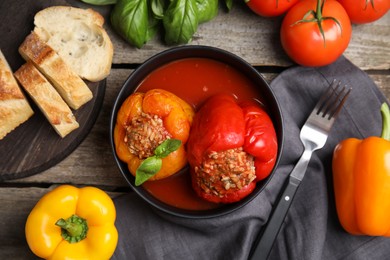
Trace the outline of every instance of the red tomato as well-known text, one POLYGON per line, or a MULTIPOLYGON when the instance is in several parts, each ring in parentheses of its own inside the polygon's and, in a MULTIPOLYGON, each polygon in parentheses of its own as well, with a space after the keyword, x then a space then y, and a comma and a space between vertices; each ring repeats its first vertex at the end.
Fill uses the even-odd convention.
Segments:
POLYGON ((278 16, 284 13, 295 4, 298 0, 247 0, 246 3, 252 11, 259 15, 263 16, 268 17, 278 16))
POLYGON ((342 4, 349 16, 351 21, 356 24, 368 23, 377 20, 386 14, 390 8, 390 0, 337 0, 342 4))
MULTIPOLYGON (((322 10, 320 4, 317 3, 317 0, 303 0, 294 5, 287 13, 283 21, 280 34, 282 46, 291 59, 297 63, 304 66, 322 66, 330 64, 340 57, 348 45, 351 37, 352 30, 350 21, 346 12, 340 3, 334 0, 326 0, 322 10), (304 23, 302 20, 309 11, 313 13, 305 17, 304 23), (314 17, 317 21, 307 21, 313 19, 314 17), (323 35, 321 34, 320 25, 323 31, 323 35), (339 22, 337 23, 332 19, 334 18, 339 22)), ((318 0, 319 3, 323 1, 318 0)))

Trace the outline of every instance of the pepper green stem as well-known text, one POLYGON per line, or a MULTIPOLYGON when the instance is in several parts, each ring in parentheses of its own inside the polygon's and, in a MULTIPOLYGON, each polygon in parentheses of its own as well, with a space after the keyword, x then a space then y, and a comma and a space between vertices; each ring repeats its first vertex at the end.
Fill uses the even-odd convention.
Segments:
POLYGON ((390 110, 388 105, 386 104, 388 103, 384 103, 381 105, 382 123, 382 131, 381 138, 390 141, 390 110))
POLYGON ((86 236, 88 229, 87 221, 84 219, 76 215, 73 215, 67 219, 66 220, 62 218, 58 220, 55 224, 56 225, 60 227, 61 227, 61 233, 62 237, 70 243, 76 243, 86 238, 86 236))

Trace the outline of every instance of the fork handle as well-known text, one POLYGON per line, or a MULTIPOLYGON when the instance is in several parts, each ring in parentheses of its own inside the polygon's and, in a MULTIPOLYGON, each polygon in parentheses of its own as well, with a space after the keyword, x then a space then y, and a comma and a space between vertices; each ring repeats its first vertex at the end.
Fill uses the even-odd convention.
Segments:
POLYGON ((276 238, 279 232, 288 210, 299 186, 300 182, 299 180, 292 176, 290 176, 282 194, 273 212, 271 217, 268 222, 263 233, 258 237, 255 243, 255 247, 251 255, 250 260, 265 260, 268 256, 276 238))

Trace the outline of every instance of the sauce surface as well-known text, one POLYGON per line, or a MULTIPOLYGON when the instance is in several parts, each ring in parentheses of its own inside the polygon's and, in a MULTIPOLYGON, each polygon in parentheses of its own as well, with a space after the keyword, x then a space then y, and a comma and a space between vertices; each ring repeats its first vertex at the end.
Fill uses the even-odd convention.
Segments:
MULTIPOLYGON (((241 101, 251 99, 261 100, 261 96, 256 89, 256 85, 243 74, 230 66, 215 60, 204 58, 188 58, 169 63, 151 72, 137 88, 136 92, 145 92, 151 89, 161 88, 173 93, 194 107, 195 111, 199 108, 206 99, 218 93, 226 93, 233 94, 241 101)), ((205 210, 219 207, 220 205, 208 202, 203 200, 196 195, 191 186, 190 172, 188 167, 180 172, 168 178, 156 181, 149 181, 144 183, 143 187, 156 198, 163 202, 176 207, 189 210, 205 210)))

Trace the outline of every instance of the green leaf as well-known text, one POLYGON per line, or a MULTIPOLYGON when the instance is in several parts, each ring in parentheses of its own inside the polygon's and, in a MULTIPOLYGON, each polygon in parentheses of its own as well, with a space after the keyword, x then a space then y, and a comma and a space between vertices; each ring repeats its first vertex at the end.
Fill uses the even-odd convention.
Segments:
MULTIPOLYGON (((146 42, 153 38, 157 33, 159 28, 160 28, 160 23, 161 19, 157 19, 152 13, 150 16, 149 14, 149 21, 147 33, 146 40, 146 42)), ((150 11, 151 13, 151 10, 150 11)))
POLYGON ((165 0, 151 0, 151 1, 150 5, 153 16, 157 19, 162 19, 164 15, 164 8, 165 0))
POLYGON ((140 48, 149 40, 150 36, 149 29, 150 21, 151 17, 149 17, 148 0, 118 0, 111 13, 111 22, 114 29, 125 39, 131 44, 139 48, 140 48))
POLYGON ((138 186, 142 185, 143 183, 153 176, 161 169, 162 165, 162 161, 161 159, 156 157, 157 156, 151 156, 144 160, 140 165, 136 171, 135 185, 138 186))
POLYGON ((81 0, 82 2, 87 3, 93 5, 107 5, 116 4, 117 0, 81 0))
POLYGON ((229 12, 232 8, 233 4, 233 0, 225 0, 225 4, 229 12))
POLYGON ((196 0, 196 4, 198 9, 198 22, 201 23, 209 21, 213 19, 218 13, 218 0, 196 0))
POLYGON ((162 143, 155 149, 154 153, 157 158, 164 158, 170 154, 178 149, 182 143, 180 140, 176 139, 167 139, 162 143))
POLYGON ((157 147, 154 152, 155 155, 147 158, 142 162, 136 171, 135 185, 137 186, 141 185, 146 181, 157 173, 161 169, 162 165, 162 158, 164 158, 170 154, 178 149, 182 143, 179 139, 167 139, 157 147))
POLYGON ((165 31, 165 42, 168 44, 185 44, 191 41, 193 34, 197 31, 198 25, 198 9, 196 5, 196 0, 171 0, 171 1, 164 15, 163 19, 163 23, 165 31))

